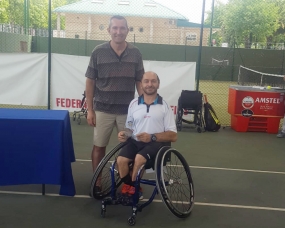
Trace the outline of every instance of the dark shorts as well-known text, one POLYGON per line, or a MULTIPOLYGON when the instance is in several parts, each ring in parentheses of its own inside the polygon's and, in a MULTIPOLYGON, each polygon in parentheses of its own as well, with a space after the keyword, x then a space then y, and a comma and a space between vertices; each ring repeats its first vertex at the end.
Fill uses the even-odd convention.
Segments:
POLYGON ((125 157, 130 159, 133 160, 134 160, 135 156, 138 154, 142 155, 146 160, 154 160, 159 150, 162 146, 168 145, 171 143, 154 142, 146 143, 137 141, 133 139, 130 139, 128 144, 122 148, 122 149, 119 154, 119 156, 125 157))

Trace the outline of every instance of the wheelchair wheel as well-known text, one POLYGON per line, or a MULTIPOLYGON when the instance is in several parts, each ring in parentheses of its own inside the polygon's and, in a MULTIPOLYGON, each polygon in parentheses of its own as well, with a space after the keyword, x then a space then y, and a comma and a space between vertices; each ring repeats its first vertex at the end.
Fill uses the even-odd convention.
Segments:
MULTIPOLYGON (((108 153, 107 153, 99 164, 97 168, 94 173, 91 183, 91 187, 90 192, 92 197, 96 199, 102 199, 109 195, 110 195, 112 188, 112 182, 111 169, 114 162, 118 156, 120 149, 124 147, 127 143, 125 142, 119 144, 108 153), (101 190, 100 194, 95 191, 96 184, 97 182, 101 182, 100 186, 101 190)), ((122 182, 119 176, 119 174, 115 167, 114 173, 115 187, 116 189, 120 186, 122 182)))
POLYGON ((159 192, 163 201, 169 210, 176 216, 180 218, 185 218, 189 216, 191 212, 194 205, 194 186, 189 167, 185 159, 177 150, 171 148, 167 150, 160 150, 158 153, 155 161, 156 179, 156 184, 159 192), (169 161, 165 160, 170 157, 169 161))
POLYGON ((183 109, 182 109, 180 104, 178 104, 176 116, 176 123, 177 131, 181 131, 182 129, 182 121, 183 113, 183 109))

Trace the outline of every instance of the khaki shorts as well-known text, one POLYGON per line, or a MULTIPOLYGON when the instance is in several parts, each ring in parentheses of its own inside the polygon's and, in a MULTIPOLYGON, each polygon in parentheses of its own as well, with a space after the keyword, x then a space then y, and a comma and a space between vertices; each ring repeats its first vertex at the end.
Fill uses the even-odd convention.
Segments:
POLYGON ((95 111, 96 117, 96 127, 94 127, 94 133, 93 144, 96 146, 101 147, 105 147, 108 145, 110 137, 112 133, 114 126, 116 126, 118 132, 122 131, 125 127, 126 120, 127 116, 127 114, 123 115, 110 114, 102 112, 95 111))

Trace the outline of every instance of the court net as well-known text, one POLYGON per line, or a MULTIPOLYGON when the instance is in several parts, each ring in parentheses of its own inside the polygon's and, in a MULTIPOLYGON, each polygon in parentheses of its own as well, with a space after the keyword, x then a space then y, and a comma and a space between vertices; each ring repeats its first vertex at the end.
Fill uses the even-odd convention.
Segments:
POLYGON ((238 79, 238 83, 239 85, 250 86, 268 86, 284 88, 285 84, 283 79, 285 75, 270 74, 257 71, 253 70, 249 68, 243 67, 245 66, 240 66, 239 69, 238 79))
POLYGON ((214 58, 212 58, 212 65, 216 65, 225 66, 229 65, 229 60, 218 60, 214 58))

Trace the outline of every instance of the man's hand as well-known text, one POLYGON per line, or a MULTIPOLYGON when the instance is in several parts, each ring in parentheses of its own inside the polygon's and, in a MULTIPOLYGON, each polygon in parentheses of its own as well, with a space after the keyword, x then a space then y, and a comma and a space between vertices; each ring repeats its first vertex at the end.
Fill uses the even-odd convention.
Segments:
POLYGON ((91 111, 88 110, 87 115, 87 119, 88 125, 95 127, 96 125, 96 115, 94 111, 93 110, 91 111))
POLYGON ((144 133, 137 134, 136 136, 138 140, 146 143, 151 142, 151 135, 147 133, 143 132, 144 133))
POLYGON ((124 142, 128 139, 128 135, 126 131, 122 131, 118 133, 118 139, 120 142, 124 142))

